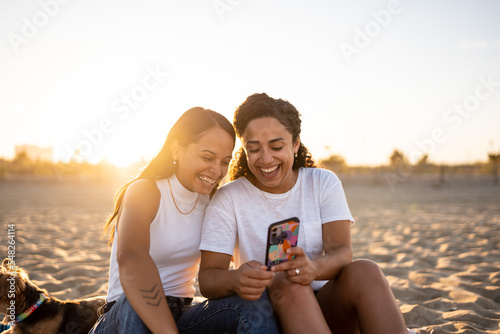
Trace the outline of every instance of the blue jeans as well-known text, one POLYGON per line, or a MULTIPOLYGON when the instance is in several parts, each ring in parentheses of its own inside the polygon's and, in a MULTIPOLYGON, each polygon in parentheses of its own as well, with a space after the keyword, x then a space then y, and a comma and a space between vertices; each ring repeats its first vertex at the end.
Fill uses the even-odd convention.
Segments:
MULTIPOLYGON (((190 334, 199 333, 218 333, 223 334, 236 333, 255 334, 268 333, 272 334, 279 332, 272 306, 266 292, 256 301, 246 301, 236 295, 214 300, 207 300, 202 303, 189 307, 176 322, 180 333, 190 334)), ((100 316, 95 325, 88 334, 132 333, 151 333, 133 309, 124 293, 108 312, 100 316)))
POLYGON ((89 334, 95 334, 99 333, 103 334, 122 333, 151 333, 147 327, 142 321, 133 308, 124 294, 123 293, 109 311, 99 316, 98 320, 94 326, 90 331, 89 334))
POLYGON ((248 301, 240 298, 237 294, 219 299, 209 299, 186 310, 177 322, 177 326, 180 333, 186 334, 205 333, 212 333, 229 334, 233 333, 244 334, 270 334, 279 333, 278 326, 278 322, 267 294, 266 290, 258 301, 248 301))

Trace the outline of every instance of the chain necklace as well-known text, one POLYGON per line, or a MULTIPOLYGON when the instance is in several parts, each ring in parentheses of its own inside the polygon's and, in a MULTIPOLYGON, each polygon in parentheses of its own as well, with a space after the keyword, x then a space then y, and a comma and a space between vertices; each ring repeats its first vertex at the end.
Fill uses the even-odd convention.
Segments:
POLYGON ((195 208, 198 202, 200 196, 199 192, 193 207, 192 208, 189 212, 184 212, 180 210, 176 203, 175 198, 173 194, 170 182, 170 181, 167 177, 168 185, 169 183, 169 188, 173 201, 174 204, 176 208, 181 214, 186 215, 190 214, 195 208))
POLYGON ((298 177, 298 174, 296 178, 294 174, 294 180, 292 184, 292 186, 288 192, 288 194, 285 200, 278 211, 277 211, 275 206, 271 204, 271 203, 265 195, 263 191, 259 188, 257 187, 264 198, 269 207, 272 208, 272 209, 276 215, 276 219, 277 218, 281 217, 279 215, 281 211, 285 205, 289 198, 294 186, 296 181, 298 177))

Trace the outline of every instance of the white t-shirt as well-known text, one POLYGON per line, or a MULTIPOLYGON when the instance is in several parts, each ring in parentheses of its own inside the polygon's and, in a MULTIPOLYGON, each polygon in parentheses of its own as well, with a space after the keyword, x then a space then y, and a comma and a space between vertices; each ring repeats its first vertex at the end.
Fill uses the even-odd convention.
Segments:
MULTIPOLYGON (((270 224, 287 218, 298 217, 301 223, 299 229, 298 246, 303 248, 310 259, 316 258, 324 254, 322 232, 322 224, 335 221, 344 220, 354 221, 348 207, 344 192, 340 180, 332 171, 316 168, 300 168, 296 184, 289 192, 281 194, 275 194, 263 192, 254 186, 245 178, 238 179, 225 185, 218 190, 207 209, 203 225, 200 250, 216 252, 234 255, 235 267, 252 260, 265 263, 267 231, 270 224), (275 217, 278 211, 279 218, 275 217)), ((312 286, 315 291, 320 289, 327 281, 313 281, 312 286)))
MULTIPOLYGON (((150 226, 150 254, 158 269, 163 286, 164 294, 177 297, 193 297, 195 293, 194 284, 200 258, 199 246, 201 235, 201 231, 205 210, 209 202, 209 195, 200 195, 199 199, 194 210, 188 215, 181 214, 174 205, 170 191, 167 179, 155 181, 161 195, 160 204, 156 215, 150 226)), ((109 284, 107 298, 108 302, 118 299, 123 292, 120 280, 117 261, 117 241, 114 240, 110 259, 109 284)), ((174 175, 170 178, 170 182, 177 206, 184 212, 189 212, 195 203, 198 193, 191 192, 183 187, 174 175)))

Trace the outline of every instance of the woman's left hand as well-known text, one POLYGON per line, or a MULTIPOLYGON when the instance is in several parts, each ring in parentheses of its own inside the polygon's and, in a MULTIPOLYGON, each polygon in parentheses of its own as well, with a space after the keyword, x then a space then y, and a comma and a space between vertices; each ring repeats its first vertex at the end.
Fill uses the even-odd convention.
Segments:
POLYGON ((295 283, 299 283, 304 285, 308 285, 312 283, 315 279, 317 275, 317 268, 315 264, 308 258, 304 251, 302 247, 292 247, 287 249, 286 254, 291 255, 296 255, 295 259, 284 262, 274 266, 271 269, 272 272, 279 272, 283 271, 286 275, 289 280, 295 283))

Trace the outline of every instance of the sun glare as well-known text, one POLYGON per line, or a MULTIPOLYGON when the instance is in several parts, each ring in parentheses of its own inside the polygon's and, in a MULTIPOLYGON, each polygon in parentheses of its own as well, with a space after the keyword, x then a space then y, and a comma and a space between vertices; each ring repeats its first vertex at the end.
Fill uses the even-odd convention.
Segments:
POLYGON ((110 157, 105 160, 109 161, 112 164, 118 167, 125 167, 129 166, 132 162, 130 158, 124 155, 111 155, 110 157))

